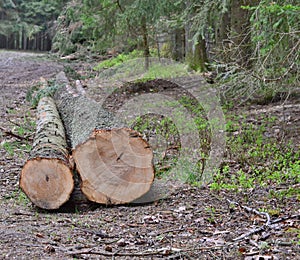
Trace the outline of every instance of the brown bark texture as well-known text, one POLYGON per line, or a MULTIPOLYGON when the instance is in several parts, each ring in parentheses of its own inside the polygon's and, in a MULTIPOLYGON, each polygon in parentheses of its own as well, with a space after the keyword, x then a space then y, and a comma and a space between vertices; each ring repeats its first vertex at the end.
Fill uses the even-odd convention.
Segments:
POLYGON ((57 209, 68 200, 74 187, 73 173, 69 161, 69 157, 65 135, 65 131, 53 99, 49 97, 44 97, 39 102, 37 110, 37 126, 33 146, 28 159, 23 167, 20 177, 20 186, 31 201, 37 206, 44 209, 57 209))

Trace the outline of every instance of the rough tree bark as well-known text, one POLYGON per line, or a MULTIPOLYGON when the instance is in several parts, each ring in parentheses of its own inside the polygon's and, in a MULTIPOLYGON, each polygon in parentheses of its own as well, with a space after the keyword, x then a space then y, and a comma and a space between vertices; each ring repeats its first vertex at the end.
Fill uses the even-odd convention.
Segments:
POLYGON ((231 4, 230 22, 231 28, 231 38, 235 46, 234 50, 231 54, 232 59, 236 61, 240 65, 244 67, 251 67, 251 60, 250 58, 253 51, 251 47, 250 21, 250 17, 251 13, 247 10, 242 9, 241 6, 254 5, 258 4, 258 0, 242 0, 244 1, 237 0, 233 0, 231 4))
POLYGON ((65 126, 69 144, 72 149, 72 154, 79 174, 81 178, 81 186, 82 192, 86 195, 89 200, 99 203, 108 204, 121 204, 130 202, 140 197, 144 194, 149 191, 154 178, 154 170, 152 162, 153 154, 148 144, 142 138, 139 133, 126 127, 123 123, 119 121, 110 113, 104 109, 96 102, 80 94, 70 87, 69 82, 64 73, 58 73, 56 83, 59 87, 55 95, 55 98, 60 114, 65 126))
POLYGON ((145 70, 147 71, 149 70, 150 62, 150 53, 148 37, 147 22, 146 18, 144 15, 141 19, 141 24, 143 39, 144 56, 145 60, 145 70))
POLYGON ((30 153, 30 155, 22 170, 20 178, 20 186, 25 193, 32 202, 39 207, 45 209, 57 209, 68 200, 74 187, 73 173, 71 169, 65 136, 64 128, 61 121, 53 99, 49 97, 44 97, 39 102, 37 110, 37 127, 33 147, 30 153))

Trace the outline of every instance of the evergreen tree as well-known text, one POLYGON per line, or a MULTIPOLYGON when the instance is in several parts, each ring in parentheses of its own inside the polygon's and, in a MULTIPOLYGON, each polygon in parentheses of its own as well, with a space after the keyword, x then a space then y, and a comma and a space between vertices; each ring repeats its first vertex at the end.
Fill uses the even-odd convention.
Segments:
POLYGON ((59 14, 62 7, 65 1, 57 0, 45 0, 41 1, 25 0, 19 0, 15 1, 9 0, 2 0, 0 3, 0 14, 1 18, 0 25, 0 41, 1 39, 0 47, 4 48, 19 49, 28 49, 49 50, 51 46, 51 35, 49 35, 50 30, 53 25, 53 23, 59 14))

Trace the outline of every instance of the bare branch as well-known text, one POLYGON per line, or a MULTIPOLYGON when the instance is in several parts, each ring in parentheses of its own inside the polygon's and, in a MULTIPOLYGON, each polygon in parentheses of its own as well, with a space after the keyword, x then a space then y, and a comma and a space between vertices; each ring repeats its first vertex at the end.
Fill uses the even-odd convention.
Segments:
POLYGON ((141 252, 123 253, 119 250, 114 253, 111 253, 103 251, 97 251, 92 248, 85 250, 81 250, 73 252, 69 252, 69 255, 73 256, 78 255, 84 254, 97 255, 107 256, 111 257, 120 256, 137 257, 141 257, 159 255, 169 255, 172 253, 178 253, 182 251, 182 250, 177 248, 165 247, 167 248, 162 248, 155 250, 148 250, 141 252))
POLYGON ((235 202, 228 199, 226 200, 231 204, 233 204, 242 208, 248 212, 263 216, 267 219, 266 223, 260 227, 253 229, 248 232, 243 234, 238 237, 233 239, 234 242, 241 240, 254 234, 256 234, 265 230, 268 228, 272 228, 272 225, 286 220, 288 219, 292 219, 296 218, 300 219, 300 214, 296 214, 275 219, 276 220, 271 221, 271 219, 268 213, 259 211, 255 209, 245 206, 243 206, 236 202, 235 202))
POLYGON ((0 130, 6 135, 8 135, 18 139, 22 141, 26 140, 27 141, 33 141, 31 140, 33 139, 28 136, 21 136, 16 134, 1 127, 0 126, 0 130))

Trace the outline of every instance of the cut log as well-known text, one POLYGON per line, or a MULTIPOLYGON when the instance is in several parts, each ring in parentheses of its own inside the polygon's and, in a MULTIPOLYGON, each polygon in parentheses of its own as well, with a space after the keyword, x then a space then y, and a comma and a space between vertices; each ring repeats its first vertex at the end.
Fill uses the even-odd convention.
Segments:
POLYGON ((20 187, 32 202, 37 206, 44 209, 57 209, 68 200, 73 189, 74 185, 73 175, 69 158, 64 128, 59 116, 56 106, 53 99, 49 97, 44 97, 39 102, 37 110, 37 127, 33 147, 30 153, 29 158, 22 169, 20 177, 20 187))
POLYGON ((152 156, 152 152, 149 148, 149 145, 143 140, 139 134, 130 129, 124 128, 119 129, 101 130, 95 130, 87 141, 77 146, 73 152, 73 156, 82 179, 82 190, 89 200, 109 204, 115 204, 131 202, 144 194, 149 190, 153 180, 152 156))
POLYGON ((55 98, 60 114, 65 126, 69 144, 72 149, 72 155, 76 164, 77 170, 81 178, 81 189, 88 199, 95 202, 105 204, 121 204, 128 203, 140 197, 149 191, 154 178, 154 168, 152 163, 153 155, 149 145, 141 136, 139 133, 129 128, 121 122, 117 120, 111 113, 104 109, 96 102, 77 92, 74 94, 74 89, 70 89, 70 84, 64 73, 58 73, 56 80, 56 85, 61 86, 55 94, 55 98))

